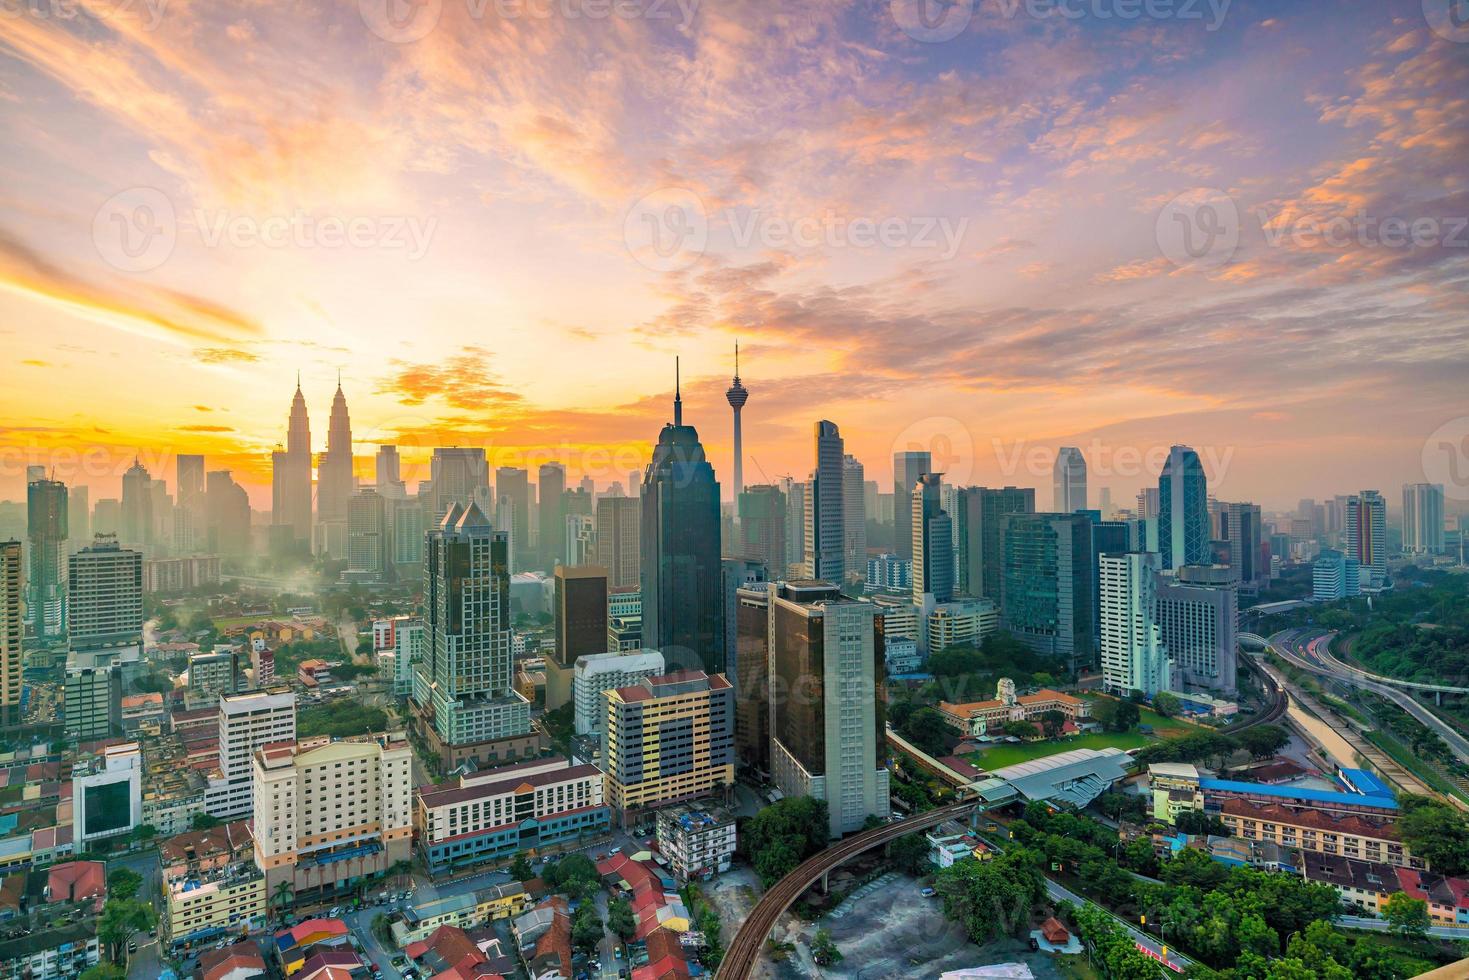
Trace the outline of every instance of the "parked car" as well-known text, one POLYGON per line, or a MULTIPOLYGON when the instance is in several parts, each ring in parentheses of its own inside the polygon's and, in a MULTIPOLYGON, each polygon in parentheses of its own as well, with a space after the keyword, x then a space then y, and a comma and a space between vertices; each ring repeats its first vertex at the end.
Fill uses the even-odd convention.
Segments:
POLYGON ((335 918, 341 915, 342 911, 342 906, 334 906, 329 910, 328 917, 335 918))
POLYGON ((930 887, 924 887, 921 891, 922 897, 933 897, 936 893, 934 888, 930 887))

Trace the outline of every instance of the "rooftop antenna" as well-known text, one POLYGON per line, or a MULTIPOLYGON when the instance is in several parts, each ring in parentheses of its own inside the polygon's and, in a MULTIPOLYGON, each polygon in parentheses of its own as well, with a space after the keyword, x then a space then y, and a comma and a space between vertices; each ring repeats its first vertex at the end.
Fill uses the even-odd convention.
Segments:
POLYGON ((673 424, 676 426, 682 426, 682 421, 681 387, 680 372, 680 359, 676 354, 676 378, 674 408, 674 417, 673 424))

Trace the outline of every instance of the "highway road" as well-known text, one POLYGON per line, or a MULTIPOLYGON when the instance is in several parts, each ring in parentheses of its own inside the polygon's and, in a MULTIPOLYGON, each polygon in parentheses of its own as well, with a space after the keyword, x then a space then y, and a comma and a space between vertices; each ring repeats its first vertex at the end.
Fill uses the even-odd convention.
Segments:
MULTIPOLYGON (((1336 923, 1339 927, 1381 932, 1389 931, 1392 926, 1384 919, 1376 919, 1353 916, 1341 916, 1336 923)), ((1427 934, 1434 938, 1460 940, 1469 940, 1469 926, 1431 926, 1427 934)))
POLYGON ((1335 634, 1295 630, 1291 630, 1272 636, 1271 643, 1276 652, 1297 667, 1370 691, 1393 702, 1442 739, 1462 763, 1469 764, 1469 740, 1431 711, 1400 689, 1367 678, 1371 676, 1344 664, 1330 653, 1330 641, 1335 634))

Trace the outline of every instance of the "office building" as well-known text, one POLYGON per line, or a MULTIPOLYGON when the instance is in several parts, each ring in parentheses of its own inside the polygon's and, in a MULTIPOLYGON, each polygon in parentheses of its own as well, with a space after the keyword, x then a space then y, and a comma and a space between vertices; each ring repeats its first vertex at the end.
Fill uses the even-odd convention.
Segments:
POLYGON ((1094 590, 1089 516, 1085 514, 1011 514, 1003 518, 1003 572, 1001 584, 1002 626, 1039 654, 1059 658, 1072 676, 1095 662, 1094 629, 1094 590))
POLYGON ((758 562, 741 558, 726 558, 722 560, 723 619, 725 634, 723 641, 723 653, 727 679, 738 677, 737 607, 739 590, 748 587, 759 587, 771 578, 765 566, 758 562))
POLYGON ((1207 689, 1228 698, 1237 693, 1238 653, 1238 589, 1231 569, 1218 566, 1189 566, 1159 577, 1156 590, 1157 622, 1172 665, 1174 690, 1207 689))
POLYGON ((732 498, 737 502, 743 492, 742 439, 741 413, 749 397, 749 392, 742 384, 739 373, 738 352, 738 342, 735 346, 735 369, 732 384, 726 392, 726 398, 732 410, 733 416, 733 444, 732 448, 733 470, 732 498))
MULTIPOLYGON (((249 554, 250 548, 251 513, 247 491, 233 479, 228 469, 206 473, 205 526, 205 550, 215 554, 236 556, 249 554)), ((345 551, 345 522, 336 522, 333 526, 341 534, 337 552, 345 551)))
POLYGON ((319 551, 333 558, 345 558, 346 539, 345 529, 348 518, 348 505, 355 489, 353 469, 351 423, 345 396, 339 379, 333 400, 329 418, 326 449, 320 458, 318 468, 317 513, 319 523, 336 527, 323 535, 318 531, 319 544, 325 545, 319 551))
POLYGON ((188 693, 195 698, 206 698, 212 701, 220 695, 234 694, 236 690, 236 653, 230 647, 217 647, 213 652, 201 652, 188 655, 188 693))
POLYGON ((906 451, 895 453, 893 459, 894 485, 894 536, 895 552, 903 559, 914 560, 911 500, 914 489, 922 475, 929 473, 932 468, 931 452, 926 451, 906 451))
POLYGON ((933 602, 947 602, 953 598, 954 586, 953 534, 950 516, 940 507, 941 474, 921 474, 911 489, 910 525, 913 538, 911 544, 914 603, 922 604, 925 596, 931 596, 933 602))
POLYGON ((512 571, 522 571, 532 567, 534 563, 530 545, 530 514, 531 498, 528 472, 524 469, 513 467, 498 467, 495 474, 495 491, 497 503, 496 525, 502 530, 509 532, 509 544, 514 556, 512 571), (499 512, 502 507, 506 511, 503 516, 499 512))
POLYGON ((357 890, 357 882, 410 857, 413 827, 412 749, 398 733, 390 733, 333 741, 323 737, 294 743, 265 745, 254 753, 252 774, 254 861, 266 876, 267 892, 273 894, 280 881, 289 882, 297 901, 357 890))
POLYGON ((739 553, 741 557, 761 563, 772 577, 783 577, 787 570, 786 532, 787 528, 787 503, 785 495, 777 485, 760 484, 748 487, 737 498, 739 553))
MULTIPOLYGON (((272 522, 275 527, 288 529, 282 533, 288 537, 290 553, 302 556, 309 555, 313 540, 312 487, 313 454, 311 448, 309 421, 306 405, 298 378, 298 384, 293 398, 289 416, 286 447, 272 452, 272 522)), ((187 496, 198 529, 206 523, 206 511, 202 499, 205 477, 202 457, 198 457, 199 463, 190 465, 189 492, 185 493, 183 463, 180 456, 179 503, 183 507, 187 496)))
POLYGON ((865 586, 867 591, 912 592, 912 562, 898 557, 895 553, 886 553, 869 559, 866 564, 867 572, 865 586))
POLYGON ((69 550, 76 550, 92 540, 92 518, 89 487, 74 485, 68 488, 68 528, 69 550))
POLYGON ((122 476, 122 493, 120 538, 127 544, 141 548, 147 548, 153 545, 153 496, 151 487, 152 481, 148 470, 135 458, 134 464, 122 476))
POLYGON ((831 838, 859 830, 871 815, 886 819, 889 813, 885 741, 883 638, 880 610, 872 603, 844 599, 832 583, 800 582, 769 584, 770 755, 773 780, 785 795, 808 796, 827 801, 831 838))
POLYGON ((121 646, 136 646, 141 643, 143 622, 142 576, 143 554, 139 551, 122 548, 115 537, 99 537, 93 544, 69 556, 69 598, 68 639, 73 651, 88 651, 121 646))
POLYGON ((866 484, 863 465, 850 454, 843 457, 843 476, 844 563, 846 584, 859 584, 864 583, 867 555, 867 543, 866 524, 868 516, 865 504, 866 484))
POLYGON ((430 464, 431 496, 429 509, 425 516, 427 521, 436 524, 454 503, 465 509, 489 489, 489 473, 485 450, 481 448, 457 447, 439 447, 434 449, 430 464))
POLYGON ((1170 569, 1185 565, 1206 565, 1212 563, 1211 536, 1208 517, 1207 482, 1200 459, 1193 449, 1182 446, 1172 446, 1159 478, 1158 495, 1158 546, 1163 568, 1170 569))
POLYGON ((23 667, 23 644, 25 632, 23 613, 24 576, 23 571, 23 550, 20 541, 0 541, 0 726, 19 725, 22 719, 23 667))
POLYGON ((1444 552, 1444 488, 1442 484, 1418 483, 1403 485, 1403 510, 1402 543, 1403 551, 1412 554, 1438 554, 1444 552))
POLYGON ((662 651, 671 669, 700 666, 715 674, 723 668, 723 621, 720 504, 719 486, 694 427, 683 425, 681 396, 676 383, 673 421, 662 429, 642 486, 641 552, 643 645, 662 651))
POLYGON ((539 551, 543 568, 549 572, 565 552, 563 494, 566 488, 566 469, 560 462, 550 462, 541 465, 537 474, 539 551))
POLYGON ((1313 583, 1312 598, 1319 602, 1334 601, 1360 594, 1360 572, 1356 560, 1335 549, 1327 549, 1322 551, 1312 565, 1313 583))
POLYGON ((63 683, 64 732, 77 742, 96 741, 111 738, 121 730, 122 669, 120 664, 104 662, 95 666, 88 666, 86 661, 70 660, 66 666, 63 683))
POLYGON ((402 500, 406 495, 406 485, 401 477, 401 462, 397 445, 385 444, 379 446, 374 465, 374 485, 379 495, 388 500, 402 500))
POLYGON ((609 589, 639 588, 641 583, 640 566, 640 529, 641 509, 640 502, 636 497, 604 496, 596 501, 596 563, 606 570, 609 589))
POLYGON ((1149 698, 1172 688, 1171 662, 1159 625, 1156 581, 1159 556, 1150 552, 1102 553, 1098 563, 1100 602, 1100 653, 1104 690, 1125 698, 1137 690, 1149 698))
POLYGON ((1062 446, 1058 451, 1053 470, 1053 512, 1063 513, 1088 510, 1087 465, 1079 448, 1062 446))
POLYGON ((814 424, 815 464, 804 500, 805 516, 804 574, 812 579, 819 578, 841 584, 845 578, 845 542, 846 526, 844 514, 844 442, 835 423, 823 420, 814 424))
POLYGON ((782 477, 778 485, 785 498, 786 527, 785 531, 786 549, 785 574, 801 575, 804 558, 805 526, 805 497, 808 490, 807 484, 795 481, 788 477, 782 477))
POLYGON ((964 595, 988 597, 999 603, 1001 599, 1003 566, 1003 521, 1007 514, 1035 512, 1035 489, 1008 486, 1001 488, 971 487, 962 489, 957 496, 958 508, 956 541, 957 562, 956 589, 964 595))
POLYGON ((1345 514, 1345 555, 1358 563, 1363 586, 1379 588, 1385 584, 1387 575, 1386 532, 1386 501, 1376 490, 1364 490, 1348 499, 1345 514))
POLYGON ((765 775, 770 772, 770 715, 769 612, 771 583, 760 583, 738 590, 736 597, 736 673, 732 681, 735 685, 735 737, 736 757, 740 766, 765 775))
POLYGON ((930 654, 958 645, 979 646, 984 638, 998 629, 1000 618, 998 603, 993 600, 982 598, 961 598, 924 607, 924 629, 926 633, 926 651, 930 654))
POLYGON ((572 701, 574 668, 579 657, 608 652, 609 596, 606 571, 599 566, 570 567, 561 564, 554 571, 554 603, 555 647, 552 655, 545 660, 546 676, 545 703, 547 710, 554 710, 572 701))
POLYGON ((1268 569, 1263 559, 1261 510, 1258 505, 1250 503, 1221 503, 1218 518, 1217 535, 1228 544, 1228 563, 1242 587, 1253 589, 1269 581, 1268 569))
POLYGON ((562 515, 562 553, 555 558, 556 562, 573 565, 591 563, 595 547, 593 539, 594 517, 594 502, 592 494, 580 487, 562 492, 560 511, 562 515))
POLYGON ((45 645, 62 642, 66 637, 67 572, 66 560, 69 510, 67 486, 57 481, 42 479, 27 484, 27 539, 29 554, 27 582, 28 612, 33 635, 38 643, 45 645))
POLYGON ((348 581, 367 582, 381 582, 390 577, 389 546, 390 541, 387 517, 388 501, 373 488, 365 488, 353 494, 349 501, 347 516, 348 538, 346 577, 348 581))
POLYGON ((80 754, 72 766, 73 839, 76 851, 92 851, 100 841, 128 835, 141 824, 142 814, 141 786, 143 763, 140 747, 136 741, 109 745, 97 752, 80 754))
POLYGON ((464 508, 452 503, 440 524, 426 535, 424 605, 428 639, 424 657, 417 667, 413 689, 417 726, 449 770, 470 758, 485 766, 537 748, 524 738, 530 732, 529 703, 513 689, 513 667, 510 643, 510 580, 505 533, 495 531, 476 503, 464 508))
POLYGON ((648 678, 636 684, 606 692, 607 714, 605 759, 606 799, 622 826, 630 826, 664 805, 707 795, 734 783, 734 690, 724 676, 691 669, 648 678))
POLYGON ((394 663, 393 694, 398 697, 406 697, 412 694, 414 672, 422 661, 429 641, 428 634, 423 620, 415 617, 401 616, 393 619, 393 641, 394 663))
POLYGON ((210 778, 205 797, 205 811, 216 818, 226 821, 251 817, 253 810, 253 760, 256 751, 268 745, 296 742, 296 694, 284 685, 266 689, 221 696, 217 700, 218 758, 219 773, 210 778))
POLYGON ((665 674, 664 660, 660 651, 644 649, 626 653, 609 652, 583 656, 577 659, 574 672, 573 693, 575 708, 575 732, 580 735, 604 732, 607 712, 603 695, 607 690, 634 685, 646 678, 665 674))
POLYGON ((603 773, 594 765, 572 765, 566 758, 559 756, 465 774, 445 783, 420 787, 415 794, 414 821, 419 851, 429 872, 435 874, 490 861, 503 861, 525 852, 544 854, 607 834, 610 828, 610 812, 604 804, 603 773))

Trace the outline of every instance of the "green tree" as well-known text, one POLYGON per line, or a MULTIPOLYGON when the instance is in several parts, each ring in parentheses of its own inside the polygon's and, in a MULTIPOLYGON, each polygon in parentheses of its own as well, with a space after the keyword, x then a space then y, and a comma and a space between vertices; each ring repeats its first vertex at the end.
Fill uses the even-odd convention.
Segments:
POLYGON ((842 961, 843 955, 833 939, 829 929, 823 928, 818 929, 810 945, 811 954, 818 965, 825 966, 832 966, 842 961))
POLYGON ((104 906, 101 915, 97 921, 96 934, 106 948, 111 959, 115 962, 126 963, 126 947, 136 934, 153 928, 156 923, 156 913, 150 904, 134 899, 109 899, 104 906))
POLYGON ((616 899, 609 903, 607 925, 624 942, 631 940, 636 934, 637 922, 629 902, 624 899, 616 899))
POLYGON ((78 980, 123 980, 126 974, 125 970, 116 964, 104 962, 83 971, 79 976, 78 980))
POLYGON ((1425 797, 1404 794, 1399 800, 1402 815, 1396 825, 1404 841, 1413 854, 1426 860, 1435 872, 1451 877, 1459 877, 1469 873, 1469 821, 1450 806, 1425 797))
POLYGON ((962 926, 972 941, 982 944, 1000 936, 1013 934, 1029 922, 1033 907, 1045 898, 1044 880, 1037 868, 1016 851, 1010 851, 988 861, 961 861, 935 874, 934 887, 942 901, 945 915, 962 926))
POLYGON ((933 869, 929 857, 929 845, 923 833, 913 833, 894 840, 889 846, 889 855, 894 867, 908 874, 920 876, 933 869))
POLYGON ((1107 730, 1115 732, 1125 732, 1136 728, 1140 721, 1141 715, 1139 706, 1131 700, 1118 702, 1107 730))
POLYGON ((1041 714, 1040 718, 1046 738, 1057 738, 1062 732, 1066 722, 1066 717, 1064 713, 1055 709, 1050 709, 1041 714))
POLYGON ((578 909, 573 918, 572 925, 572 943, 574 947, 589 952, 596 949, 605 935, 603 925, 594 903, 586 900, 578 909))
POLYGON ((142 876, 128 868, 120 867, 110 872, 107 877, 108 893, 110 897, 118 899, 131 899, 137 896, 143 882, 142 876))
POLYGON ((194 813, 191 819, 191 826, 193 830, 202 830, 211 829, 220 826, 221 821, 216 817, 204 812, 194 813))
POLYGON ((157 835, 157 828, 150 824, 141 824, 134 828, 131 836, 134 842, 142 842, 150 840, 157 835))
POLYGON ((1403 892, 1396 892, 1389 897, 1383 908, 1384 918, 1388 921, 1393 932, 1403 936, 1418 939, 1425 937, 1431 924, 1426 900, 1414 898, 1403 892))
POLYGON ((1154 696, 1152 706, 1155 712, 1165 718, 1172 718, 1179 714, 1182 709, 1182 704, 1177 696, 1167 691, 1162 691, 1154 696))
POLYGON ((282 913, 291 904, 293 896, 293 887, 291 881, 283 879, 275 886, 272 897, 278 912, 282 913))
POLYGON ((948 754, 952 730, 942 715, 936 708, 922 707, 912 712, 900 730, 900 734, 921 751, 931 756, 940 757, 948 754))
POLYGON ((1240 746, 1250 753, 1253 759, 1264 759, 1270 757, 1290 743, 1290 734, 1281 726, 1270 724, 1253 726, 1240 732, 1234 736, 1240 746))
POLYGON ((1005 736, 1026 740, 1036 739, 1037 731, 1033 723, 1025 721, 1013 721, 1007 721, 1001 726, 1001 730, 1005 736))
POLYGON ((600 876, 593 861, 585 855, 572 853, 544 867, 542 876, 548 886, 558 891, 570 893, 574 891, 580 891, 586 885, 596 886, 600 885, 600 876))
POLYGON ((518 854, 509 869, 510 876, 515 880, 525 882, 535 877, 535 873, 524 854, 518 854))

